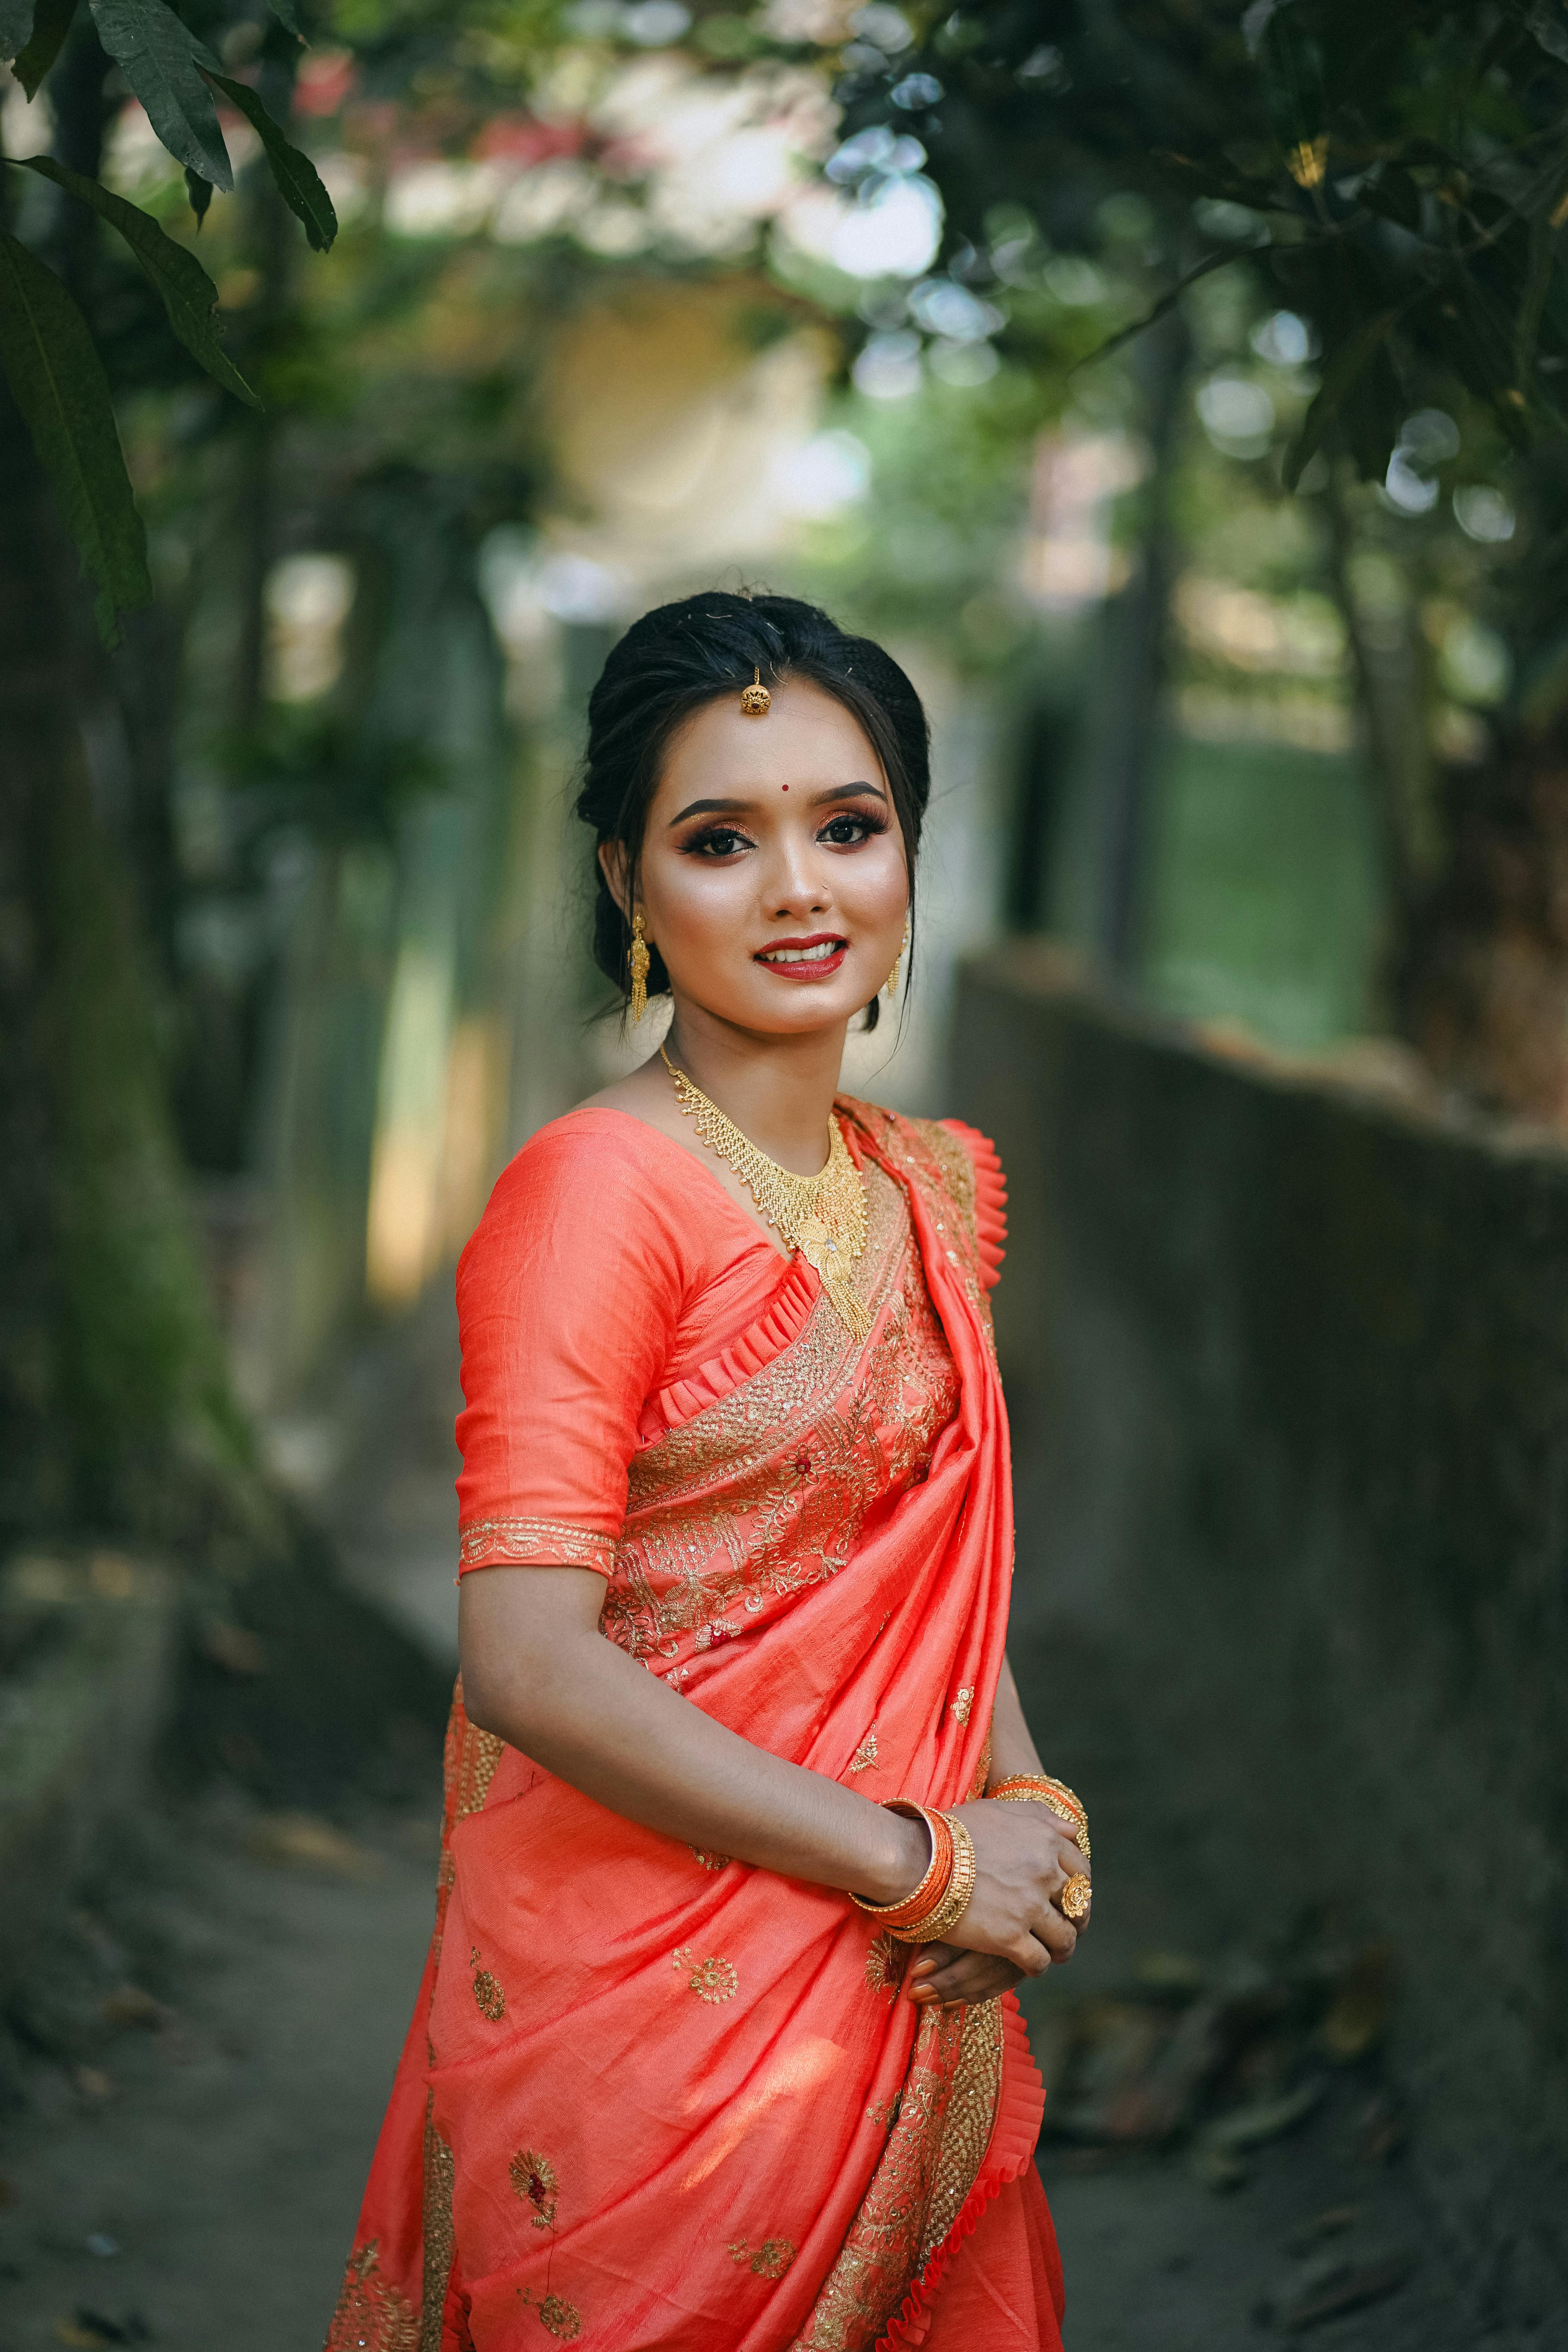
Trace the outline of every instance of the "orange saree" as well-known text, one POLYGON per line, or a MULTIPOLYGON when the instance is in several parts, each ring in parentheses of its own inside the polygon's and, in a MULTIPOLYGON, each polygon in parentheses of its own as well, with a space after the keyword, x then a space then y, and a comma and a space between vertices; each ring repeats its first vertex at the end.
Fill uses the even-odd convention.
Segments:
MULTIPOLYGON (((1032 2158, 1043 2097, 1014 1998, 932 2014, 899 1997, 908 1953, 843 1896, 656 1835, 602 1808, 466 1721, 459 1689, 452 1712, 436 1933, 372 2171, 327 2352, 523 2352, 552 2338, 622 2352, 1059 2352, 1060 2270, 1032 2158)), ((465 1380, 460 1564, 568 1562, 606 1575, 603 1631, 691 1702, 757 1744, 879 1799, 900 1794, 951 1807, 984 1789, 1013 1568, 1009 1452, 985 1297, 1002 1254, 1004 1189, 994 1153, 979 1136, 840 1099, 837 1112, 868 1187, 870 1234, 856 1278, 874 1320, 865 1341, 850 1337, 803 1259, 786 1263, 689 1153, 622 1112, 578 1111, 539 1133, 505 1171, 458 1271, 465 1380)))

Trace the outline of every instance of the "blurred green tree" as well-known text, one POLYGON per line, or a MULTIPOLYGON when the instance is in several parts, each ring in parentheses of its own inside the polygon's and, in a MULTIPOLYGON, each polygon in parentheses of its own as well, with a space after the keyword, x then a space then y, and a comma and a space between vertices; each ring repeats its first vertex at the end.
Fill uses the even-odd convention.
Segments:
MULTIPOLYGON (((215 94, 254 126, 285 200, 321 246, 336 226, 320 180, 261 100, 159 0, 103 0, 79 21, 69 0, 4 11, 0 45, 29 97, 49 79, 58 153, 9 159, 0 243, 0 673, 7 682, 0 714, 0 877, 9 950, 5 973, 6 1170, 4 1191, 5 1411, 0 1519, 15 1528, 105 1526, 203 1541, 218 1566, 277 1533, 228 1389, 172 1132, 141 909, 94 803, 80 727, 93 662, 82 642, 62 523, 94 588, 99 632, 107 646, 152 595, 144 537, 121 448, 104 349, 124 380, 125 317, 101 271, 97 222, 111 226, 146 276, 174 339, 238 402, 257 397, 224 351, 215 320, 216 291, 195 257, 98 178, 119 75, 182 166, 198 222, 216 186, 234 186, 215 94), (35 194, 16 219, 24 173, 35 194)), ((139 369, 156 377, 166 364, 156 338, 139 369)), ((273 52, 286 58, 299 39, 277 25, 273 52)))
MULTIPOLYGON (((893 139, 916 140, 947 209, 946 273, 978 294, 1012 278, 1027 251, 1092 256, 1104 245, 1107 208, 1131 198, 1143 209, 1143 260, 1156 296, 1125 331, 1142 339, 1146 432, 1159 453, 1188 355, 1181 320, 1185 289, 1219 270, 1243 270, 1311 335, 1317 388, 1283 457, 1283 480, 1323 501, 1383 820, 1392 1010, 1440 1076, 1486 1101, 1559 1123, 1568 1118, 1568 504, 1562 375, 1568 360, 1568 287, 1560 244, 1568 212, 1568 16, 1547 0, 1396 0, 1371 14, 1345 0, 1256 0, 1244 9, 1212 0, 963 0, 952 10, 861 9, 851 21, 837 86, 861 200, 873 197, 893 139), (1406 513, 1458 487, 1499 551, 1489 603, 1509 646, 1513 688, 1491 719, 1487 757, 1447 771, 1430 757, 1421 658, 1388 659, 1353 588, 1363 498, 1347 487, 1358 476, 1406 513), (1490 520, 1474 507, 1476 488, 1497 498, 1490 520)), ((1123 605, 1128 719, 1109 780, 1113 887, 1105 945, 1114 961, 1130 955, 1139 812, 1146 783, 1171 559, 1156 466, 1140 577, 1123 605)))
MULTIPOLYGON (((155 606, 143 514, 195 505, 226 569, 217 661, 208 720, 232 745, 247 840, 300 822, 331 841, 384 834, 403 796, 433 776, 422 746, 363 731, 348 761, 283 740, 263 704, 264 585, 277 541, 279 420, 331 374, 298 298, 290 215, 319 254, 336 237, 335 212, 316 168, 290 136, 303 26, 285 0, 272 16, 235 0, 194 8, 190 26, 161 0, 23 0, 0 10, 0 47, 29 100, 42 90, 53 152, 0 158, 0 1039, 6 1147, 0 1196, 0 1530, 109 1528, 180 1545, 222 1574, 275 1548, 279 1525, 229 1388, 169 1096, 181 1016, 172 992, 181 899, 170 787, 174 719, 195 614, 168 547, 155 606), (134 203, 105 176, 106 150, 132 98, 170 161, 134 203), (237 302, 233 352, 224 344, 215 283, 174 225, 174 198, 213 244, 215 188, 237 198, 216 244, 237 302), (84 732, 112 709, 118 750, 95 791, 84 732), (73 550, 91 591, 96 634, 71 576, 73 550), (183 482, 169 487, 168 450, 190 448, 183 482), (164 417, 151 432, 139 407, 152 398, 164 417)), ((391 91, 454 55, 461 26, 431 9, 350 10, 370 68, 391 91)), ((418 554, 386 545, 383 574, 440 576, 438 515, 418 554)), ((509 92, 548 8, 507 12, 509 92)), ((366 545, 422 537, 417 516, 382 530, 373 487, 356 515, 366 545)), ((375 692, 374 647, 367 649, 361 699, 375 692)))

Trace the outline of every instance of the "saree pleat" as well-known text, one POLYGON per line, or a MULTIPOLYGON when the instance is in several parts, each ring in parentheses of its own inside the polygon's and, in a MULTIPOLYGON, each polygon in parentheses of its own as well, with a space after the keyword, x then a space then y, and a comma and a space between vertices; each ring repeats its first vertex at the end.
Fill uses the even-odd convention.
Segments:
MULTIPOLYGON (((1016 2001, 929 2012, 900 1998, 908 1953, 835 1891, 786 1880, 630 1824, 470 1725, 454 1700, 436 1939, 373 2172, 329 2351, 514 2352, 552 2336, 638 2352, 854 2352, 927 2341, 950 2269, 999 2195, 1029 2175, 1043 2096, 1016 2001)), ((841 1101, 838 1113, 867 1183, 870 1233, 857 1284, 874 1318, 868 1339, 851 1338, 803 1265, 782 1265, 749 1325, 709 1350, 679 1274, 680 1235, 661 1239, 667 1290, 639 1312, 690 1337, 686 1363, 626 1402, 625 1492, 602 1630, 689 1701, 758 1744, 876 1797, 956 1804, 984 1788, 1013 1559, 1007 1444, 985 1297, 1003 1244, 1001 1171, 981 1138, 841 1101)), ((608 1542, 602 1509, 518 1471, 528 1453, 506 1432, 503 1486, 465 1495, 465 1533, 484 1527, 483 1559, 547 1559, 542 1526, 608 1542)), ((542 1225, 561 1258, 587 1248, 554 1199, 542 1225)), ((567 1387, 580 1394, 586 1349, 564 1302, 567 1387)), ((623 1155, 627 1139, 599 1114, 591 1149, 623 1155)), ((469 1297, 486 1271, 482 1251, 467 1269, 469 1297)), ((502 1181, 526 1182, 528 1150, 502 1181)), ((1035 2210, 1008 2201, 1011 2228, 1035 2210)))

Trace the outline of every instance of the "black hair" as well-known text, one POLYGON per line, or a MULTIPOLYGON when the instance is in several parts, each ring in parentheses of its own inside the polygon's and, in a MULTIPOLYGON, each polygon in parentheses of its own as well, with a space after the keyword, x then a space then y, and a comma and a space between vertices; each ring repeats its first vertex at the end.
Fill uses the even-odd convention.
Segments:
MULTIPOLYGON (((921 700, 902 668, 873 640, 844 632, 821 608, 794 598, 713 590, 653 609, 633 624, 612 649, 589 699, 589 736, 576 813, 595 833, 594 961, 626 996, 629 992, 630 920, 607 886, 596 848, 617 840, 628 853, 628 904, 634 903, 646 820, 671 733, 693 710, 753 683, 753 672, 769 687, 793 677, 809 680, 839 702, 861 726, 883 768, 904 845, 913 938, 915 859, 930 788, 929 727, 921 700)), ((669 978, 656 945, 649 941, 648 993, 666 991, 669 978)), ((875 997, 867 1009, 867 1027, 876 1027, 879 1006, 875 997)))

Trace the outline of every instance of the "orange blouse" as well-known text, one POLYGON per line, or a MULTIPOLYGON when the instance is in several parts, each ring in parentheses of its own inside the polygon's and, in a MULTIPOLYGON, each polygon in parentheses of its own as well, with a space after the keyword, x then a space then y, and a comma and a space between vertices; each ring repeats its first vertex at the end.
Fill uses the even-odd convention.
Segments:
POLYGON ((504 1171, 458 1265, 457 1282, 466 1411, 458 1417, 460 1571, 505 1560, 589 1565, 609 1576, 626 1511, 629 1467, 635 1454, 760 1370, 800 1334, 818 1291, 817 1278, 803 1259, 785 1259, 694 1157, 658 1130, 626 1112, 587 1108, 540 1129, 504 1171))

